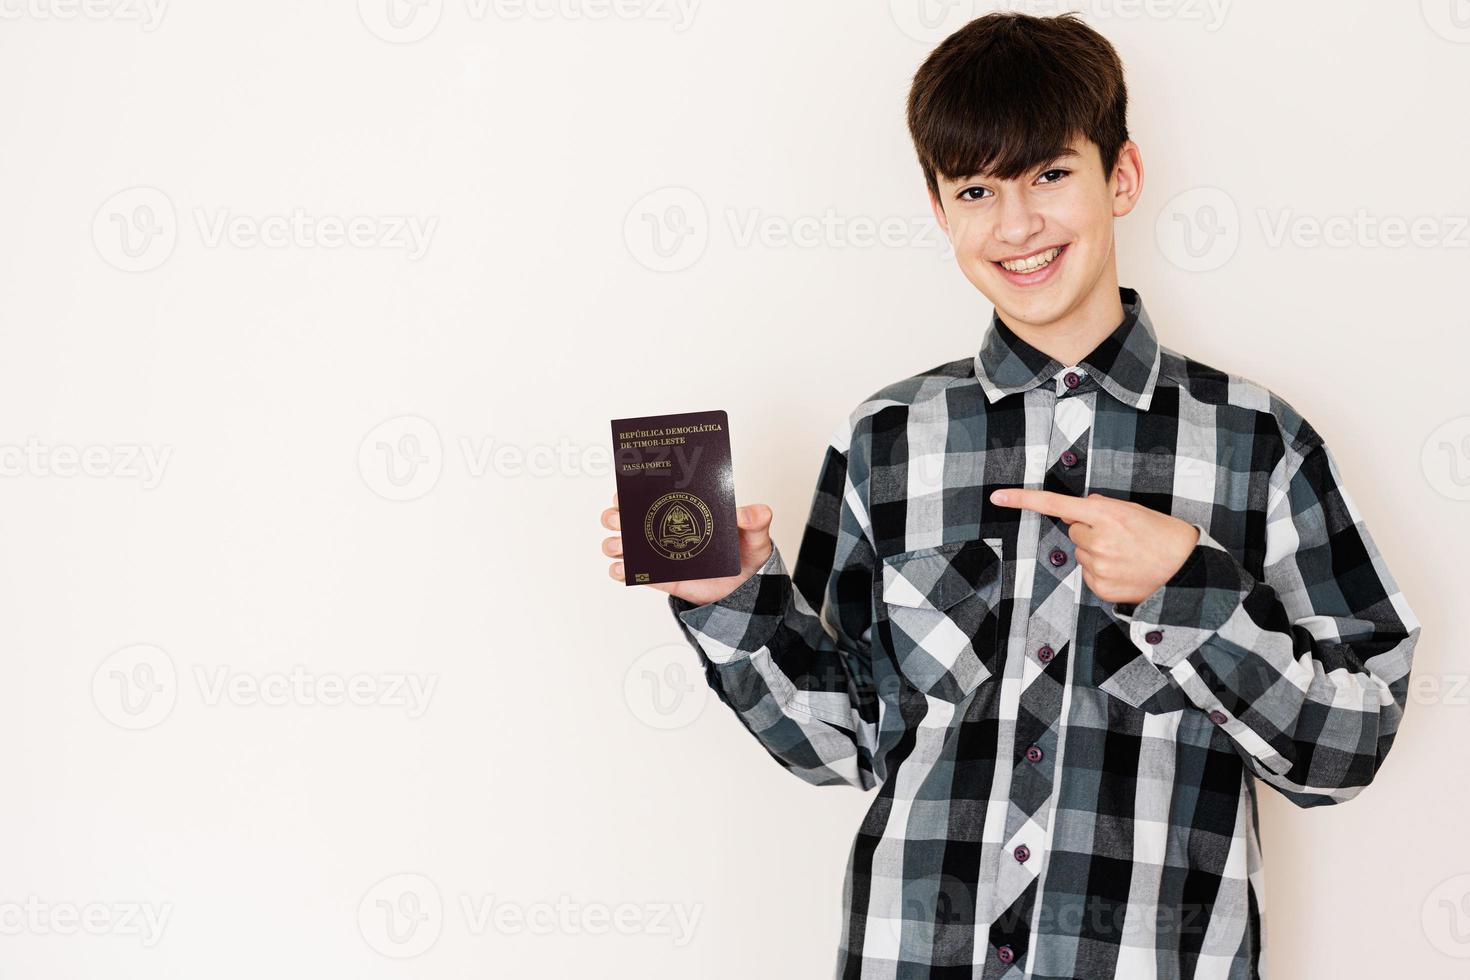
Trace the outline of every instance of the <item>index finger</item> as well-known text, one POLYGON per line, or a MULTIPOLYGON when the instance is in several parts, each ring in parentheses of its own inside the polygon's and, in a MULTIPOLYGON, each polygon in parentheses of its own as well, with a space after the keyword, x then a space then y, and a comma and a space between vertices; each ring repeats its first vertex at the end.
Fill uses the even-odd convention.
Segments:
POLYGON ((1069 523, 1077 522, 1091 524, 1096 510, 1088 499, 1051 491, 1016 488, 995 491, 991 496, 992 502, 1000 505, 1022 508, 1057 517, 1069 523))

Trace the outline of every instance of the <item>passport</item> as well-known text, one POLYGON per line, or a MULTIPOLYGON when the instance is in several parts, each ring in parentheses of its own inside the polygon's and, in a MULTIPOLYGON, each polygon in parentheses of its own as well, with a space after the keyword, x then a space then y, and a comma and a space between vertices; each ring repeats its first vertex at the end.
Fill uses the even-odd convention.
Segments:
POLYGON ((740 571, 738 530, 727 414, 723 411, 706 411, 613 420, 611 425, 622 542, 625 586, 732 576, 740 571))

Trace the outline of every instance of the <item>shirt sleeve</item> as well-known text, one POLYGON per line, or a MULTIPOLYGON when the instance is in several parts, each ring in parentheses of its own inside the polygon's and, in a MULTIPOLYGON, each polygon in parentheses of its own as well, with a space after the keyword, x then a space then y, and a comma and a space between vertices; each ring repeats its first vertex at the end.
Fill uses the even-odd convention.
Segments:
POLYGON ((1344 486, 1333 454, 1315 437, 1302 448, 1291 448, 1275 468, 1267 505, 1263 578, 1257 579, 1198 523, 1199 541, 1174 575, 1139 604, 1112 604, 1113 615, 1125 625, 1134 644, 1227 734, 1254 773, 1302 807, 1345 801, 1357 795, 1374 777, 1395 737, 1406 703, 1412 655, 1421 627, 1393 578, 1344 486))
POLYGON ((792 575, 778 547, 759 570, 724 598, 701 606, 670 595, 670 605, 682 631, 698 655, 709 685, 779 763, 813 785, 846 784, 866 789, 876 786, 873 764, 879 714, 870 661, 871 599, 875 564, 864 511, 855 488, 846 437, 839 434, 827 448, 792 575))

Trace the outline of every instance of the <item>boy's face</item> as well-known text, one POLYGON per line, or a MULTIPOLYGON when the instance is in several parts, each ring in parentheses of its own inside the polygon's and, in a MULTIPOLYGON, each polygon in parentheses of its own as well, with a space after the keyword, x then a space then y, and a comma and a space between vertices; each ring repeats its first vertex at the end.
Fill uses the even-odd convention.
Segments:
POLYGON ((1007 320, 1041 328, 1097 303, 1116 303, 1117 276, 1113 250, 1113 220, 1131 211, 1141 190, 1142 168, 1136 144, 1128 140, 1112 174, 1104 173, 1097 145, 1080 136, 1063 155, 1042 164, 1011 182, 972 176, 954 181, 938 176, 939 199, 930 198, 938 221, 949 237, 963 273, 1007 320))

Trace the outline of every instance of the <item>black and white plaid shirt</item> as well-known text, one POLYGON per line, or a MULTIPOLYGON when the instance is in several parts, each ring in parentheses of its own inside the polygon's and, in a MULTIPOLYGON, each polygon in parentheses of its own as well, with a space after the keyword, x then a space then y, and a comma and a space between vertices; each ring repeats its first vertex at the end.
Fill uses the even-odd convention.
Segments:
POLYGON ((811 783, 880 787, 850 849, 837 977, 870 980, 913 978, 1252 978, 1260 975, 1263 940, 1256 787, 1261 780, 1303 807, 1349 800, 1374 778, 1402 718, 1418 622, 1378 552, 1323 440, 1291 405, 1262 386, 1161 347, 1136 290, 1122 288, 1125 320, 1078 365, 1063 365, 1025 342, 994 316, 978 353, 887 386, 857 406, 828 447, 793 574, 777 550, 759 572, 721 601, 701 606, 669 600, 714 689, 781 765, 811 783), (1063 520, 990 503, 988 493, 1003 486, 1114 496, 1196 524, 1201 537, 1186 561, 1166 583, 1137 605, 1105 603, 1086 588, 1063 520))

